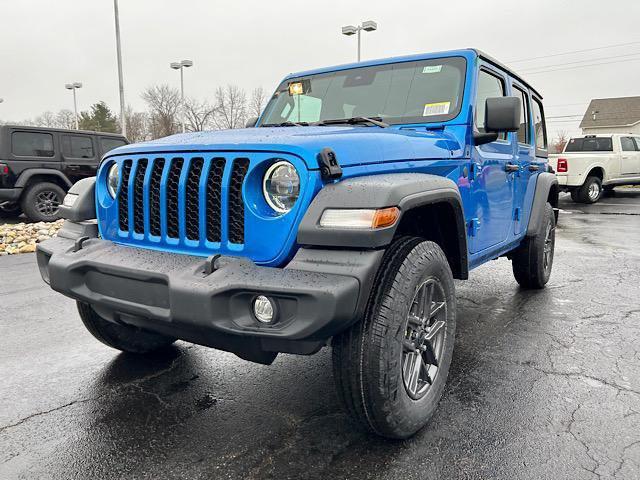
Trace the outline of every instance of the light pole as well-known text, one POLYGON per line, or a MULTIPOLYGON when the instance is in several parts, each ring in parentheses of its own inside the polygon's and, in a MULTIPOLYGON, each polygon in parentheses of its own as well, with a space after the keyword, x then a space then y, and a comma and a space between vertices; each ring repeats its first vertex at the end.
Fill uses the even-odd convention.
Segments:
POLYGON ((119 17, 118 0, 114 0, 115 29, 116 37, 117 61, 119 84, 120 110, 120 115, 121 131, 122 135, 126 137, 125 101, 124 94, 123 78, 122 65, 121 44, 120 36, 119 17))
POLYGON ((183 134, 185 132, 184 111, 184 84, 183 69, 193 66, 193 62, 190 60, 183 60, 180 62, 174 62, 170 63, 170 68, 176 70, 180 70, 180 77, 181 99, 181 106, 183 111, 181 112, 182 130, 183 134))
POLYGON ((361 25, 357 26, 350 25, 342 27, 342 34, 348 36, 352 35, 357 34, 357 61, 360 62, 361 58, 361 31, 363 30, 369 32, 377 30, 378 26, 376 22, 372 21, 364 21, 361 25))
POLYGON ((74 110, 75 126, 76 130, 79 130, 77 107, 76 90, 80 88, 82 88, 82 83, 78 82, 74 82, 74 83, 65 84, 65 88, 73 91, 74 110))

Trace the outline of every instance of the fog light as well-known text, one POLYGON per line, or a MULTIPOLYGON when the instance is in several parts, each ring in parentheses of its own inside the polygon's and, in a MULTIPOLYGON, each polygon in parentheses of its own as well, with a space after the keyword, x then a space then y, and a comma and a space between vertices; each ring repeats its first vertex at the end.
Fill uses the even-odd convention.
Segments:
POLYGON ((273 304, 270 299, 265 296, 259 295, 261 296, 256 297, 253 304, 254 315, 258 321, 264 323, 268 324, 274 321, 275 314, 275 309, 273 304))

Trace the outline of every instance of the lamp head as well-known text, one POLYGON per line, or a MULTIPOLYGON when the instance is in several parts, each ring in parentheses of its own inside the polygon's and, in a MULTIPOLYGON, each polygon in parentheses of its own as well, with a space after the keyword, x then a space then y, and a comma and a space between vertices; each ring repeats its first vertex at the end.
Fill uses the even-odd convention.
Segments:
POLYGON ((376 22, 374 21, 364 21, 362 24, 362 29, 368 32, 377 30, 378 27, 376 22))
POLYGON ((357 33, 357 29, 355 26, 349 25, 347 26, 342 27, 342 34, 345 35, 349 36, 353 35, 357 33))

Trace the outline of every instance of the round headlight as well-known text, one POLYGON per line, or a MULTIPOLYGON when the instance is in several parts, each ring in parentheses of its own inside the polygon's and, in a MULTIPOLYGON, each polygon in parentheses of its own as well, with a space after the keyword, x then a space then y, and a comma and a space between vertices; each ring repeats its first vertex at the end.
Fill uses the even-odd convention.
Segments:
POLYGON ((118 187, 119 181, 119 171, 118 164, 114 163, 108 170, 107 181, 107 185, 108 191, 112 198, 115 198, 118 187))
POLYGON ((284 161, 280 161, 272 165, 266 172, 263 181, 263 192, 265 199, 271 208, 280 213, 286 213, 291 210, 299 195, 300 185, 300 178, 295 168, 291 163, 284 161))

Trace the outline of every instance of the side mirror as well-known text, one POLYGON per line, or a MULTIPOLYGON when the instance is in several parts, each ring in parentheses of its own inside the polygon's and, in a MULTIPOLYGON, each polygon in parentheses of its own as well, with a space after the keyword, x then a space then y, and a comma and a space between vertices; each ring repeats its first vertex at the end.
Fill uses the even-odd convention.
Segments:
POLYGON ((498 134, 504 132, 514 132, 519 130, 520 126, 520 120, 521 106, 520 99, 515 97, 495 97, 486 99, 485 107, 484 132, 477 132, 473 135, 475 145, 480 145, 492 142, 498 138, 498 134))
POLYGON ((246 121, 245 128, 254 128, 258 120, 258 117, 251 117, 246 121))
POLYGON ((513 97, 496 97, 486 99, 485 116, 485 131, 498 133, 505 132, 514 132, 518 131, 520 126, 521 102, 519 98, 513 97))

